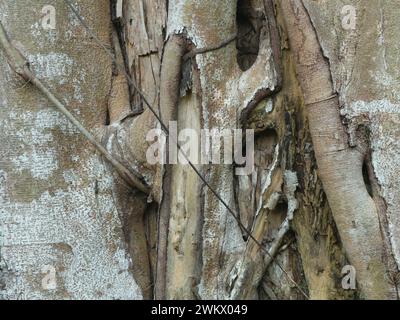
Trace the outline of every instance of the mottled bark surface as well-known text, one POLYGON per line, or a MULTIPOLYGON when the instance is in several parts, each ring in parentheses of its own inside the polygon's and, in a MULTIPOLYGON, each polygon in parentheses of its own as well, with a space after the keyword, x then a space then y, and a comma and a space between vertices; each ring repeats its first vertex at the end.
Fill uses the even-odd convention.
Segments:
POLYGON ((25 55, 37 76, 126 168, 152 190, 148 195, 128 186, 112 167, 52 105, 35 87, 18 77, 0 52, 0 295, 6 299, 307 299, 396 298, 400 262, 398 161, 398 105, 399 35, 397 1, 354 1, 355 28, 344 28, 344 17, 353 11, 343 11, 344 1, 281 0, 176 0, 72 1, 74 6, 112 54, 113 60, 88 33, 62 0, 54 1, 58 22, 54 30, 44 30, 41 25, 42 9, 46 2, 0 0, 0 18, 13 45, 25 55), (151 164, 146 160, 148 130, 162 127, 147 104, 165 121, 178 119, 178 129, 255 129, 254 171, 249 175, 237 176, 235 164, 196 165, 197 170, 238 216, 242 224, 265 249, 256 244, 190 166, 178 164, 164 166, 151 164), (349 265, 355 266, 357 284, 356 290, 344 290, 342 268, 349 265), (46 288, 49 267, 55 270, 56 288, 46 288))
MULTIPOLYGON (((33 87, 21 80, 10 68, 5 59, 4 55, 0 55, 0 107, 2 145, 0 150, 1 200, 1 241, 2 267, 5 271, 3 297, 7 299, 134 299, 142 296, 130 269, 132 261, 127 252, 115 196, 113 175, 104 161, 89 144, 61 114, 33 87), (46 266, 54 267, 57 284, 56 290, 46 290, 41 283, 48 272, 46 266)), ((87 128, 94 132, 106 123, 108 96, 110 91, 112 72, 112 62, 102 49, 89 40, 84 29, 60 0, 54 4, 57 10, 57 29, 44 31, 41 26, 41 10, 47 1, 0 1, 0 17, 9 35, 29 60, 35 73, 62 100, 87 128)), ((104 43, 110 46, 111 21, 108 1, 79 1, 79 9, 104 43)))

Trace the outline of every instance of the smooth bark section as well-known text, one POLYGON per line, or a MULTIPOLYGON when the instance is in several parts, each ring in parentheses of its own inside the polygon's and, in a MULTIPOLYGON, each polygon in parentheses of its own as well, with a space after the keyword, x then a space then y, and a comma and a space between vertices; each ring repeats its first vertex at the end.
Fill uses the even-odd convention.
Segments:
MULTIPOLYGON (((160 100, 161 120, 168 126, 169 121, 177 120, 177 110, 179 98, 179 90, 181 75, 181 70, 182 58, 185 52, 185 41, 181 35, 171 35, 165 46, 161 69, 160 100)), ((158 255, 157 260, 155 286, 155 290, 154 294, 156 299, 165 299, 166 287, 167 258, 168 236, 169 223, 171 206, 171 199, 170 194, 172 171, 172 166, 166 163, 165 168, 163 182, 163 193, 159 211, 158 245, 157 249, 158 255)), ((166 143, 176 143, 176 141, 171 141, 169 136, 166 143)), ((166 159, 169 159, 169 153, 166 149, 166 159)))
POLYGON ((124 60, 120 43, 117 31, 113 29, 112 36, 112 40, 114 51, 115 59, 111 89, 109 99, 108 113, 109 117, 109 123, 112 124, 122 120, 129 115, 133 113, 130 106, 129 89, 128 81, 124 72, 119 69, 124 67, 124 60))
MULTIPOLYGON (((196 284, 198 284, 202 265, 201 258, 202 204, 201 192, 204 185, 194 170, 188 165, 179 164, 174 166, 172 173, 171 202, 171 210, 169 226, 168 245, 167 285, 166 296, 167 299, 198 299, 196 284)), ((178 133, 181 129, 188 128, 194 129, 200 137, 201 102, 200 79, 195 65, 191 65, 192 71, 192 87, 179 102, 178 119, 178 133)), ((195 167, 201 171, 203 167, 199 165, 195 167)), ((183 85, 183 78, 181 82, 181 89, 183 85)))
POLYGON ((385 277, 386 269, 382 262, 383 252, 383 243, 380 231, 378 216, 375 204, 367 192, 362 175, 363 152, 349 147, 346 134, 340 121, 338 100, 334 92, 328 63, 323 56, 313 25, 301 1, 297 0, 281 1, 281 7, 286 20, 286 25, 291 46, 295 58, 297 72, 307 106, 310 130, 319 169, 319 175, 322 181, 344 246, 351 264, 356 268, 358 284, 366 299, 382 299, 390 297, 390 287, 385 277))

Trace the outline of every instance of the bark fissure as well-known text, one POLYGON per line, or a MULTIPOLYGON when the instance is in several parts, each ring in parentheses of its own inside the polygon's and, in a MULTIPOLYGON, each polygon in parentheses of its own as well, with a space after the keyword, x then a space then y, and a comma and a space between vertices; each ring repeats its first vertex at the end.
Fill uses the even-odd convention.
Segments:
MULTIPOLYGON (((341 1, 284 0, 131 0, 63 1, 55 2, 57 20, 56 29, 46 29, 40 22, 41 3, 4 0, 0 2, 0 19, 15 42, 8 39, 0 25, 0 135, 4 145, 0 151, 0 295, 5 298, 118 299, 320 299, 399 298, 398 217, 398 138, 397 81, 399 38, 396 3, 379 1, 376 5, 355 1, 356 29, 345 29, 341 1), (190 127, 200 137, 201 129, 255 129, 254 171, 247 176, 236 176, 239 164, 181 164, 179 141, 167 141, 170 121, 176 121, 178 133, 190 127), (152 142, 147 140, 151 129, 164 130, 166 161, 179 159, 176 164, 150 163, 147 158, 152 142), (57 289, 47 291, 43 286, 41 269, 45 263, 56 271, 57 289), (347 291, 342 281, 344 266, 355 266, 358 289, 347 291), (48 104, 40 89, 79 129, 48 104), (31 15, 23 14, 28 3, 31 15)), ((242 148, 247 151, 247 138, 243 135, 242 148)), ((226 146, 220 145, 221 159, 226 146)), ((205 151, 199 142, 199 154, 205 151)))

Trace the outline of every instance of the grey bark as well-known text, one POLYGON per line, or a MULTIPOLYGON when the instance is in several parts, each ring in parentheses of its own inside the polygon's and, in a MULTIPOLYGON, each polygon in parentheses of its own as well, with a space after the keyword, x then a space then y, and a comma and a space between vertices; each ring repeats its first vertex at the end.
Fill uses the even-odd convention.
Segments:
POLYGON ((343 11, 343 1, 322 2, 303 0, 219 0, 132 0, 116 1, 73 1, 74 5, 87 23, 114 55, 114 62, 92 38, 61 0, 55 1, 57 22, 55 30, 44 30, 41 24, 43 2, 0 0, 0 19, 13 45, 28 59, 35 74, 119 163, 150 189, 150 197, 130 186, 64 116, 32 85, 23 81, 10 66, 6 55, 0 50, 0 228, 0 293, 4 299, 152 299, 306 299, 398 298, 399 239, 397 155, 398 145, 398 37, 396 1, 379 1, 373 4, 354 0, 355 28, 345 29, 343 22, 352 11, 343 11), (202 128, 255 129, 255 167, 250 176, 235 176, 235 165, 197 165, 197 169, 237 214, 255 239, 264 245, 269 255, 259 248, 189 166, 179 164, 170 166, 150 165, 146 159, 146 132, 161 125, 144 101, 142 93, 165 122, 178 119, 178 130, 189 127, 199 132, 202 128), (347 265, 354 265, 358 287, 354 290, 343 290, 341 270, 347 265), (48 289, 50 269, 55 271, 56 288, 48 289), (113 13, 115 6, 123 10, 113 13))

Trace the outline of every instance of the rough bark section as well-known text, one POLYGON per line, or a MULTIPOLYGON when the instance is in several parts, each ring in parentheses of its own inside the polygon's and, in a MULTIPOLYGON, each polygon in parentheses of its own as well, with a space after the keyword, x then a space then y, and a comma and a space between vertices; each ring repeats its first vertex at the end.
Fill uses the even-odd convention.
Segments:
MULTIPOLYGON (((142 293, 143 299, 151 299, 153 296, 153 286, 152 273, 150 259, 150 248, 146 236, 146 212, 148 208, 147 199, 146 195, 128 186, 120 177, 116 177, 117 182, 113 194, 115 199, 117 199, 117 208, 123 227, 124 236, 131 258, 135 261, 141 261, 132 265, 132 271, 136 281, 140 288, 142 293)), ((127 168, 132 167, 122 149, 126 149, 126 145, 121 142, 121 134, 123 124, 127 118, 132 116, 132 112, 130 104, 128 80, 124 71, 124 63, 123 52, 120 44, 118 30, 114 28, 112 35, 112 42, 115 58, 111 88, 108 103, 108 117, 109 125, 104 129, 103 144, 107 146, 108 151, 117 158, 122 160, 127 168)))
MULTIPOLYGON (((194 176, 192 170, 185 183, 185 175, 180 176, 178 166, 175 172, 177 178, 172 181, 170 186, 163 185, 164 192, 173 193, 172 197, 181 196, 174 191, 184 187, 187 195, 194 200, 191 204, 193 213, 186 215, 179 207, 179 197, 172 201, 172 207, 167 203, 166 209, 161 205, 161 213, 171 208, 171 221, 167 219, 162 223, 165 227, 158 230, 159 235, 165 237, 169 223, 172 227, 170 234, 168 256, 159 251, 158 261, 163 263, 164 267, 157 271, 159 279, 166 278, 174 287, 168 288, 168 297, 192 297, 196 294, 193 286, 200 281, 198 296, 206 298, 228 297, 230 272, 245 244, 237 224, 222 205, 208 189, 204 189, 204 197, 196 196, 202 188, 196 183, 192 183, 194 176), (199 207, 204 215, 202 254, 203 266, 196 265, 195 259, 199 256, 197 241, 201 229, 198 221, 202 218, 199 207), (185 281, 184 276, 175 276, 176 272, 174 266, 183 266, 189 275, 189 282, 185 281), (194 235, 186 237, 183 226, 192 221, 194 235), (180 261, 180 256, 186 257, 186 261, 180 261), (166 270, 166 261, 172 261, 166 270), (203 267, 199 276, 199 267, 203 267)), ((238 127, 243 116, 252 110, 254 106, 275 88, 277 84, 273 53, 270 47, 269 33, 264 15, 259 55, 250 69, 245 72, 241 71, 236 63, 236 50, 232 42, 211 52, 204 51, 195 57, 194 66, 199 69, 193 72, 196 78, 191 81, 197 83, 196 94, 201 93, 201 109, 184 111, 186 101, 181 101, 182 111, 179 117, 186 117, 185 112, 192 112, 192 125, 199 127, 201 123, 205 128, 232 129, 238 127)), ((170 13, 168 25, 170 35, 184 31, 197 48, 214 47, 232 37, 234 33, 235 21, 232 17, 236 9, 236 4, 228 1, 222 5, 210 2, 206 4, 195 1, 171 1, 169 9, 170 13)), ((143 174, 145 179, 156 189, 160 188, 158 169, 147 165, 144 156, 147 146, 143 141, 148 130, 158 125, 153 116, 147 108, 143 114, 131 120, 127 120, 121 125, 115 125, 117 132, 115 136, 123 147, 123 152, 133 167, 143 174)), ((170 59, 170 54, 174 55, 175 50, 168 50, 168 43, 162 61, 161 75, 166 74, 160 85, 160 110, 165 122, 173 119, 178 106, 174 86, 179 80, 175 66, 180 60, 170 59)), ((209 180, 212 186, 223 196, 230 206, 234 207, 233 166, 222 165, 208 168, 209 180)), ((155 296, 163 298, 165 283, 163 279, 159 285, 155 285, 161 291, 155 296)), ((155 200, 159 201, 160 190, 154 190, 155 200)), ((263 8, 262 2, 256 0, 254 4, 259 9, 263 8)), ((159 250, 167 244, 159 242, 159 250)), ((173 47, 174 42, 167 41, 173 47)), ((187 167, 185 171, 189 174, 187 167)))
MULTIPOLYGON (((134 80, 140 89, 145 93, 149 100, 153 105, 157 105, 158 99, 158 90, 160 83, 160 70, 165 34, 167 15, 167 1, 163 0, 124 0, 123 25, 126 53, 126 59, 128 70, 134 80)), ((131 98, 133 109, 139 111, 146 108, 139 94, 131 86, 131 98)))
MULTIPOLYGON (((340 285, 341 267, 347 264, 335 231, 335 225, 320 182, 317 176, 315 162, 302 93, 296 77, 294 62, 287 45, 285 28, 282 13, 277 7, 277 20, 282 40, 277 44, 282 50, 282 89, 271 98, 260 103, 249 116, 246 124, 257 132, 255 158, 256 169, 251 176, 238 178, 238 200, 241 216, 245 225, 249 225, 247 221, 253 218, 257 201, 261 201, 258 220, 263 222, 262 215, 265 220, 263 237, 268 245, 276 240, 276 236, 287 211, 287 205, 281 191, 281 181, 276 189, 276 183, 266 183, 269 172, 275 167, 274 171, 290 170, 296 172, 299 184, 296 195, 299 204, 290 230, 284 239, 276 257, 294 279, 300 283, 308 292, 311 299, 340 299, 352 296, 352 292, 346 294, 340 285), (273 165, 276 145, 279 152, 278 162, 273 165), (249 189, 252 196, 249 198, 249 189), (272 206, 277 207, 271 211, 272 206)), ((259 297, 263 299, 304 299, 282 273, 273 260, 259 285, 259 297)), ((245 290, 250 290, 254 283, 249 282, 245 290)))
POLYGON ((339 116, 339 106, 338 99, 332 96, 334 92, 329 66, 322 54, 321 48, 306 10, 301 1, 287 1, 281 4, 286 20, 290 42, 295 55, 296 67, 308 112, 309 125, 321 178, 342 240, 349 259, 356 269, 360 287, 363 294, 366 298, 387 298, 390 294, 390 286, 387 281, 386 267, 382 261, 384 251, 382 237, 380 230, 378 216, 375 204, 368 194, 362 175, 362 167, 364 156, 364 150, 350 147, 339 116))
MULTIPOLYGON (((204 204, 204 215, 202 251, 203 262, 199 292, 201 298, 223 298, 225 280, 221 279, 227 274, 223 271, 232 263, 220 261, 231 258, 237 249, 229 250, 223 242, 226 233, 231 236, 228 246, 235 246, 239 238, 235 238, 239 231, 222 206, 209 191, 205 189, 204 204), (230 232, 225 233, 229 228, 230 232)), ((170 1, 168 28, 168 33, 186 29, 188 36, 197 48, 211 47, 217 45, 233 35, 235 22, 232 18, 235 14, 236 5, 230 1, 193 1, 170 1)), ((232 69, 236 64, 235 58, 234 43, 219 50, 195 56, 199 70, 202 95, 202 108, 203 112, 201 121, 204 127, 232 127, 232 122, 235 118, 235 111, 232 104, 228 108, 224 106, 223 101, 225 94, 225 82, 232 73, 232 69), (225 122, 222 126, 214 120, 219 114, 220 122, 225 122)), ((232 169, 223 165, 213 168, 209 178, 212 184, 230 205, 232 205, 232 169)))
MULTIPOLYGON (((119 218, 113 193, 114 183, 111 172, 94 150, 69 123, 34 87, 22 82, 9 67, 0 53, 0 98, 1 136, 4 144, 0 152, 0 171, 1 181, 0 202, 1 246, 2 258, 7 266, 7 274, 2 294, 7 299, 129 299, 141 298, 141 294, 130 270, 131 262, 123 240, 122 224, 119 218), (42 286, 43 275, 42 268, 47 265, 54 266, 56 273, 57 289, 49 290, 42 286)), ((63 1, 57 1, 53 4, 57 11, 57 30, 43 30, 41 26, 41 9, 47 2, 13 1, 0 1, 0 16, 9 34, 29 60, 38 77, 70 107, 72 111, 91 131, 105 123, 107 111, 107 96, 110 90, 112 65, 108 56, 87 37, 86 33, 66 7, 63 1)), ((108 1, 97 1, 92 3, 77 1, 76 5, 91 27, 97 32, 104 43, 110 45, 110 17, 108 1)))
MULTIPOLYGON (((282 89, 277 95, 274 101, 274 110, 282 110, 283 114, 275 118, 279 120, 276 126, 284 137, 288 132, 291 142, 286 153, 286 166, 294 166, 287 168, 296 172, 298 177, 299 185, 296 193, 299 204, 298 212, 294 215, 293 226, 296 238, 296 248, 301 256, 301 262, 310 298, 319 300, 353 298, 354 292, 344 291, 341 286, 341 268, 348 264, 343 252, 342 246, 338 237, 335 224, 320 180, 317 175, 317 167, 308 125, 307 114, 300 85, 297 79, 293 55, 288 46, 284 20, 279 6, 277 6, 277 17, 281 38, 283 77, 282 89), (285 114, 286 118, 290 117, 288 121, 285 121, 285 114)), ((263 119, 261 115, 257 117, 263 119)))
MULTIPOLYGON (((108 149, 152 186, 155 203, 148 205, 146 197, 128 188, 95 153, 61 115, 51 109, 47 101, 31 87, 17 79, 0 53, 0 112, 3 142, 13 147, 0 150, 0 212, 1 234, 0 289, 5 298, 150 298, 155 277, 157 233, 164 229, 164 253, 157 258, 164 261, 162 292, 156 296, 172 299, 203 298, 223 298, 300 299, 304 298, 278 267, 276 260, 313 299, 338 299, 356 297, 359 292, 344 292, 341 288, 341 269, 347 262, 317 170, 309 130, 310 126, 321 177, 349 259, 357 268, 360 286, 366 297, 383 297, 387 291, 380 260, 367 271, 363 258, 379 260, 382 255, 390 270, 389 277, 397 281, 399 258, 398 181, 397 177, 399 140, 397 103, 399 34, 396 23, 397 1, 378 1, 367 5, 359 0, 352 2, 357 11, 357 29, 352 31, 342 30, 340 11, 344 1, 304 1, 312 22, 301 25, 306 31, 298 37, 288 36, 302 41, 288 50, 284 38, 279 44, 278 27, 285 39, 284 24, 279 2, 255 0, 241 0, 240 18, 236 19, 236 0, 169 0, 168 35, 185 31, 199 53, 187 62, 184 80, 193 85, 181 88, 182 99, 158 103, 161 84, 176 86, 180 65, 175 70, 172 84, 168 71, 161 82, 160 73, 167 18, 167 0, 125 0, 120 38, 124 40, 121 52, 115 35, 111 38, 108 1, 99 1, 90 5, 78 0, 79 10, 107 46, 114 47, 119 64, 126 63, 127 69, 153 106, 166 107, 165 122, 178 116, 179 128, 238 128, 242 126, 256 129, 256 169, 251 176, 235 179, 233 166, 198 166, 212 185, 239 215, 241 220, 273 254, 273 258, 264 256, 209 190, 205 189, 189 166, 178 165, 170 170, 170 182, 161 186, 162 170, 147 163, 145 154, 149 144, 144 140, 148 130, 159 125, 138 94, 128 85, 122 73, 86 35, 79 23, 66 11, 62 1, 56 1, 58 28, 54 31, 42 31, 39 21, 42 1, 34 5, 38 17, 29 15, 23 1, 0 1, 0 13, 18 46, 30 58, 37 73, 91 130, 110 122, 103 140, 108 149), (41 287, 43 265, 55 265, 57 273, 57 291, 45 291, 41 287), (160 212, 170 216, 157 231, 157 205, 163 192, 171 195, 160 212), (293 191, 283 176, 295 170, 298 181, 296 192, 297 211, 293 211, 293 191), (337 101, 315 103, 338 90, 343 119, 339 118, 337 101), (241 36, 250 30, 251 36, 218 47, 238 31, 241 36), (385 247, 380 239, 378 215, 388 240, 385 247), (361 176, 363 160, 369 169, 369 176, 361 176), (337 156, 325 150, 339 144, 337 156), (142 115, 130 117, 132 107, 137 112, 144 107, 142 115), (315 42, 330 62, 328 66, 319 49, 313 51, 315 42), (278 15, 278 26, 272 18, 274 8, 278 15), (300 83, 296 79, 294 68, 296 62, 300 83), (294 214, 292 223, 288 222, 287 213, 294 214), (357 149, 371 153, 366 158, 357 149), (319 39, 311 39, 314 31, 319 39)), ((161 96, 167 97, 171 90, 165 87, 161 96)), ((285 0, 283 6, 301 1, 285 0)))
MULTIPOLYGON (((276 87, 276 80, 272 52, 270 48, 268 29, 263 31, 261 38, 260 51, 254 64, 245 72, 241 71, 236 61, 237 52, 233 42, 217 50, 196 56, 196 61, 199 68, 202 97, 202 122, 205 128, 233 129, 239 127, 243 111, 251 110, 265 95, 276 87)), ((231 271, 246 247, 242 238, 240 228, 224 207, 208 189, 204 190, 203 258, 202 274, 199 286, 199 296, 205 298, 220 298, 229 297, 231 288, 231 271)), ((188 36, 198 48, 214 47, 228 39, 235 33, 236 23, 234 19, 236 10, 236 3, 229 1, 218 2, 180 1, 172 1, 168 26, 169 31, 187 29, 188 36)), ((232 165, 220 165, 204 168, 210 183, 231 207, 235 208, 233 173, 232 165)), ((263 9, 262 1, 254 1, 253 5, 258 9, 263 9)))

